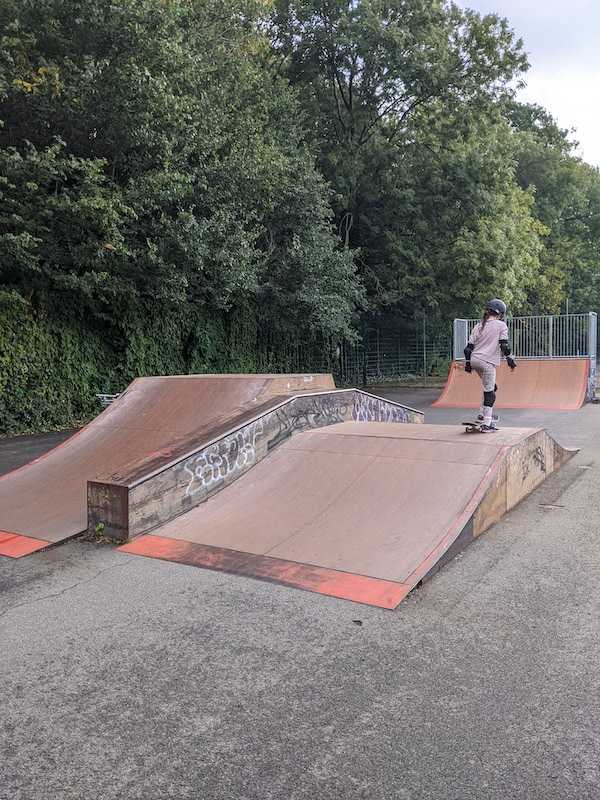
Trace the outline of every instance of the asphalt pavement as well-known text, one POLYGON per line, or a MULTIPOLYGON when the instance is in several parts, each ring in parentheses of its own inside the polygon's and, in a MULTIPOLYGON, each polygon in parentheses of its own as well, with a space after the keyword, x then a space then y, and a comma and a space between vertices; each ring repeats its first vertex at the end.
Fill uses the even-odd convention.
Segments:
POLYGON ((64 431, 0 438, 0 475, 28 463, 42 455, 50 449, 60 444, 72 435, 73 430, 64 431))
MULTIPOLYGON (((574 413, 501 411, 501 424, 546 427, 564 445, 582 448, 572 461, 392 612, 243 578, 122 554, 110 546, 74 541, 20 560, 0 559, 0 800, 404 800, 597 800, 600 796, 600 524, 600 407, 591 404, 574 413)), ((465 412, 427 408, 437 390, 385 390, 389 396, 426 411, 426 422, 459 424, 465 412)))

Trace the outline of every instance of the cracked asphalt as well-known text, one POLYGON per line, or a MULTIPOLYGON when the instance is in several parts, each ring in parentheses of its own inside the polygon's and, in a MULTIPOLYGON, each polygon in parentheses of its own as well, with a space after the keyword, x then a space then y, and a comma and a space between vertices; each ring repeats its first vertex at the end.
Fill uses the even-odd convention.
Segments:
MULTIPOLYGON (((75 541, 20 560, 0 559, 0 800, 442 800, 597 800, 600 796, 600 547, 599 504, 600 409, 592 404, 572 413, 503 411, 501 423, 546 426, 563 444, 582 448, 580 454, 392 613, 270 584, 119 553, 110 546, 75 541)), ((23 438, 0 441, 0 469, 16 467, 55 441, 23 438)), ((460 422, 461 411, 427 409, 436 390, 387 390, 388 395, 426 411, 428 422, 460 422)))

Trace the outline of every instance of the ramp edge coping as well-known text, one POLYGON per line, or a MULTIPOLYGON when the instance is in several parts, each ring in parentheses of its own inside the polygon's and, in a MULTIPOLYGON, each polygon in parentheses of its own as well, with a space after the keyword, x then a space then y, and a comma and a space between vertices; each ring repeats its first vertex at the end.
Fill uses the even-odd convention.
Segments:
POLYGON ((17 559, 49 547, 54 543, 50 541, 10 531, 0 530, 0 556, 17 559))
POLYGON ((336 598, 390 610, 394 609, 409 592, 411 588, 400 582, 264 555, 187 541, 183 539, 169 538, 149 533, 117 548, 124 553, 177 563, 273 583, 336 598))

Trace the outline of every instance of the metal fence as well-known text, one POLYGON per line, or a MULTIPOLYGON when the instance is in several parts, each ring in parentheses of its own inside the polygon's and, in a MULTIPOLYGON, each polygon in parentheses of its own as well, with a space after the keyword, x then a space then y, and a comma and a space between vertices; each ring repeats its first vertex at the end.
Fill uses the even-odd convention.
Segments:
MULTIPOLYGON (((587 358, 590 360, 588 398, 593 398, 595 391, 597 352, 597 315, 593 312, 583 314, 570 314, 550 316, 511 317, 507 321, 511 346, 513 352, 517 358, 538 359, 587 358)), ((471 332, 479 320, 473 319, 455 319, 453 329, 453 356, 456 361, 464 358, 464 350, 471 332)))
MULTIPOLYGON (((472 330, 479 320, 475 319, 455 319, 452 332, 450 324, 433 323, 426 319, 421 324, 420 331, 403 332, 374 327, 366 331, 358 343, 343 342, 338 345, 331 343, 321 351, 322 363, 317 364, 311 359, 311 368, 334 372, 338 385, 372 385, 397 381, 430 383, 446 377, 451 360, 464 358, 463 351, 472 330)), ((517 358, 566 358, 581 357, 590 359, 590 383, 587 395, 594 397, 596 369, 597 318, 595 313, 547 316, 511 317, 507 321, 512 349, 517 358)), ((299 363, 299 367, 306 369, 306 365, 299 363)))
MULTIPOLYGON (((597 318, 595 313, 587 314, 563 314, 555 316, 533 317, 510 317, 507 321, 509 337, 513 353, 521 358, 588 358, 596 355, 596 336, 597 318)), ((479 319, 454 319, 454 359, 464 358, 463 352, 472 331, 479 319)))
MULTIPOLYGON (((511 346, 516 356, 524 358, 560 358, 589 357, 596 354, 596 328, 597 322, 596 313, 548 316, 511 317, 507 321, 511 346)), ((456 319, 454 323, 454 359, 464 358, 463 350, 474 327, 481 320, 475 319, 456 319)))
POLYGON ((336 377, 341 384, 370 385, 401 380, 427 380, 433 377, 445 377, 451 360, 452 352, 452 342, 450 333, 431 332, 425 328, 420 334, 406 334, 378 329, 368 330, 359 343, 344 342, 340 346, 336 377))

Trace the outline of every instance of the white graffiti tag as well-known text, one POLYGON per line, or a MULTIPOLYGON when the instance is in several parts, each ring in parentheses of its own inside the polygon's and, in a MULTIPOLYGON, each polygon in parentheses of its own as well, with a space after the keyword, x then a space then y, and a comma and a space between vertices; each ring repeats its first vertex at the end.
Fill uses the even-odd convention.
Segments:
POLYGON ((219 483, 250 466, 256 461, 256 446, 257 438, 264 433, 263 424, 260 420, 210 446, 186 461, 183 466, 185 471, 190 477, 186 490, 186 496, 193 496, 199 492, 209 490, 219 483))
POLYGON ((353 419, 360 422, 387 422, 402 423, 408 421, 408 415, 406 410, 400 406, 394 405, 376 397, 361 394, 357 394, 355 398, 353 410, 353 419))

